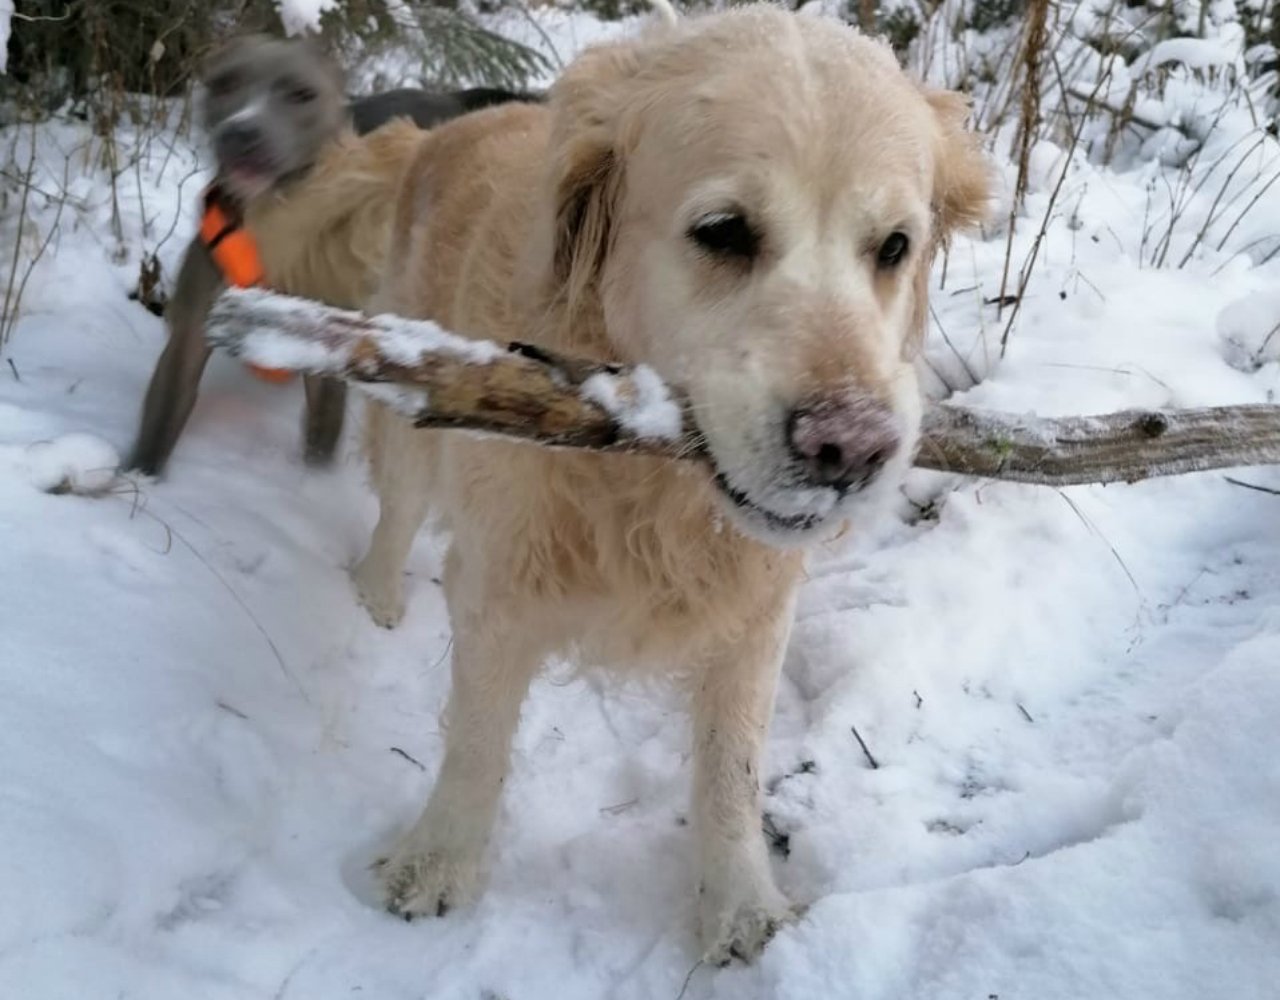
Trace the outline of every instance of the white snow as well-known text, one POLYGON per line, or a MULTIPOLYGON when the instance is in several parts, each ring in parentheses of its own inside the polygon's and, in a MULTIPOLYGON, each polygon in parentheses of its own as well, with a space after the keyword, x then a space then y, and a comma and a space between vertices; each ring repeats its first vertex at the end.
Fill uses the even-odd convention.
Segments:
POLYGON ((351 351, 346 345, 335 346, 316 340, 305 340, 289 334, 287 330, 264 328, 247 335, 238 351, 238 356, 249 362, 269 368, 285 369, 304 372, 331 371, 341 368, 351 351))
POLYGON ((1131 69, 1132 75, 1137 76, 1175 62, 1190 69, 1199 69, 1236 65, 1242 61, 1238 45, 1233 48, 1226 39, 1170 38, 1158 43, 1136 60, 1131 69))
POLYGON ((359 390, 365 394, 378 400, 404 416, 412 418, 422 413, 428 408, 430 400, 429 391, 424 388, 416 388, 394 383, 361 382, 356 384, 359 390))
POLYGON ((470 340, 449 332, 430 321, 416 320, 410 323, 389 314, 379 314, 372 319, 387 326, 386 331, 380 331, 376 339, 386 357, 402 365, 413 365, 421 363, 427 353, 447 353, 473 364, 487 364, 506 354, 506 350, 495 342, 470 340))
POLYGON ((111 485, 121 459, 112 444, 91 434, 69 433, 50 441, 35 442, 25 449, 25 458, 31 483, 41 490, 52 492, 97 493, 111 485))
POLYGON ((321 17, 325 11, 336 8, 341 0, 277 0, 277 4, 285 31, 290 35, 319 30, 321 17))
MULTIPOLYGON (((145 246, 171 265, 192 218, 191 149, 157 142, 119 192, 125 259, 113 262, 110 191, 100 174, 72 181, 67 217, 28 283, 21 317, 0 361, 0 997, 153 1000, 436 1000, 784 998, 788 1000, 1274 1000, 1280 970, 1280 498, 1207 473, 1128 486, 1046 489, 913 473, 899 517, 817 560, 803 590, 768 749, 766 812, 790 854, 773 858, 782 887, 811 908, 749 968, 696 966, 687 719, 673 693, 556 674, 534 686, 518 737, 486 895, 476 908, 408 926, 373 906, 366 864, 419 810, 439 760, 449 652, 438 537, 423 535, 410 562, 408 616, 394 633, 372 626, 346 579, 377 517, 352 425, 335 469, 311 472, 299 460, 300 389, 265 386, 220 352, 211 361, 195 414, 164 481, 120 480, 96 497, 46 494, 31 458, 79 483, 128 444, 164 328, 126 296, 145 246), (855 727, 880 766, 873 770, 851 732, 855 727)), ((1119 172, 1080 163, 1068 176, 1004 359, 996 308, 1005 240, 956 241, 927 356, 955 384, 965 369, 987 377, 954 401, 1016 413, 1098 413, 1120 408, 1276 401, 1280 360, 1234 368, 1230 337, 1256 335, 1274 307, 1280 262, 1248 256, 1246 233, 1174 267, 1209 213, 1216 187, 1190 193, 1166 267, 1154 268, 1145 241, 1149 183, 1169 181, 1153 164, 1119 172)), ((61 124, 41 132, 41 175, 58 191, 65 157, 87 134, 61 124)), ((1012 253, 1024 260, 1056 176, 1037 177, 1012 253)), ((1280 232, 1279 187, 1250 210, 1251 230, 1280 232)), ((1280 471, 1238 470, 1232 478, 1277 490, 1280 471)), ((47 232, 57 205, 36 200, 38 232, 47 232)), ((12 246, 13 217, 2 216, 0 246, 12 246)))
POLYGON ((240 357, 264 366, 304 370, 331 371, 350 364, 356 339, 323 339, 325 324, 345 324, 373 340, 383 358, 405 366, 420 365, 428 353, 447 354, 473 364, 487 364, 506 352, 496 343, 468 339, 446 331, 430 320, 412 320, 388 314, 378 314, 367 319, 359 312, 328 307, 314 301, 255 288, 224 291, 225 303, 215 302, 210 323, 210 338, 220 339, 224 321, 234 330, 241 330, 245 316, 252 316, 256 325, 235 344, 240 357))
POLYGON ((1280 361, 1280 294, 1273 290, 1250 293, 1225 307, 1216 318, 1217 331, 1222 339, 1228 361, 1250 372, 1262 365, 1280 361))
POLYGON ((641 364, 632 369, 628 381, 622 381, 616 376, 603 372, 591 376, 581 385, 582 396, 600 405, 628 432, 637 438, 678 439, 683 428, 682 412, 667 386, 650 366, 641 364))

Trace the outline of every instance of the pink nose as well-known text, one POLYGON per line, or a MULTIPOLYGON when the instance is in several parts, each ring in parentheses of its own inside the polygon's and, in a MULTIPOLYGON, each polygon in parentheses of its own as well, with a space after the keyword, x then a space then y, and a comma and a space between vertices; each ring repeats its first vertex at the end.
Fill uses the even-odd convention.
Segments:
POLYGON ((817 398, 793 410, 788 421, 788 438, 792 450, 803 466, 807 477, 816 484, 832 487, 842 493, 863 488, 872 480, 901 444, 893 412, 884 404, 868 396, 848 394, 817 398))

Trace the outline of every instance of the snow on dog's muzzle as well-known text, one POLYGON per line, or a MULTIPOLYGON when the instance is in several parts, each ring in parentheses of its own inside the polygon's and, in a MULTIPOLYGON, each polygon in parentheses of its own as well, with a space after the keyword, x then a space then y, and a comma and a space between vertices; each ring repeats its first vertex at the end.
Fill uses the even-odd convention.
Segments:
POLYGON ((804 397, 800 403, 775 412, 773 418, 742 435, 748 447, 735 449, 712 445, 716 485, 741 529, 765 542, 786 547, 807 544, 816 535, 835 528, 865 503, 874 503, 884 492, 875 488, 898 468, 910 435, 904 416, 874 394, 856 388, 804 397))
POLYGON ((841 495, 857 491, 869 484, 901 446, 901 436, 895 416, 887 405, 865 394, 846 394, 817 398, 792 410, 787 419, 788 445, 805 478, 813 485, 830 487, 841 495))

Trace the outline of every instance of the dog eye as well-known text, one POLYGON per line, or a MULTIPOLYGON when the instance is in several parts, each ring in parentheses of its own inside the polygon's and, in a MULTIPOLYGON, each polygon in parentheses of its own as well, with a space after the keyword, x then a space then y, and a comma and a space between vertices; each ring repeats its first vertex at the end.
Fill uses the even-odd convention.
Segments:
POLYGON ((315 89, 305 86, 296 86, 286 90, 286 97, 291 103, 300 104, 310 103, 316 99, 318 95, 315 89))
POLYGON ((877 262, 881 268, 889 269, 897 266, 907 254, 910 247, 910 240, 904 233, 895 231, 889 235, 881 245, 878 251, 877 262))
POLYGON ((742 214, 718 212, 706 215, 693 225, 688 232, 689 238, 705 251, 717 256, 748 261, 752 260, 759 252, 760 237, 742 214))
POLYGON ((216 75, 208 81, 207 88, 210 93, 217 95, 223 95, 237 88, 240 82, 240 74, 233 69, 216 75))

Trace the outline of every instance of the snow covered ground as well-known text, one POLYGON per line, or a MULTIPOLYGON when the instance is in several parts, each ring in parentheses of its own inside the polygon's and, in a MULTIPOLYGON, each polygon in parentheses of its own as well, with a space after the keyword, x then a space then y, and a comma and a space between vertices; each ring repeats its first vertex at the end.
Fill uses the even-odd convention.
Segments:
MULTIPOLYGON (((214 358, 196 414, 165 481, 117 483, 100 497, 45 493, 62 482, 92 490, 128 443, 163 325, 128 298, 142 246, 154 247, 198 189, 190 149, 158 144, 119 193, 123 239, 110 235, 110 195, 99 174, 71 180, 73 200, 25 292, 24 311, 0 364, 0 997, 34 1000, 208 1000, 725 998, 1263 1000, 1280 995, 1280 498, 1206 474, 1136 485, 1055 490, 915 474, 899 520, 817 560, 803 595, 769 748, 767 813, 780 883, 811 908, 750 968, 695 965, 686 718, 670 692, 550 676, 535 687, 520 729, 487 895, 476 909, 406 926, 373 906, 365 864, 419 810, 442 751, 436 716, 447 694, 449 635, 438 584, 440 543, 425 536, 413 556, 409 614, 397 632, 377 630, 355 603, 345 570, 365 544, 375 508, 353 448, 331 472, 305 471, 299 460, 300 389, 263 386, 226 358, 214 358)), ((935 302, 939 323, 969 367, 991 373, 957 402, 1048 415, 1128 407, 1275 401, 1280 379, 1276 337, 1255 366, 1239 364, 1280 320, 1279 267, 1209 253, 1180 270, 1138 266, 1149 170, 1118 174, 1077 164, 1066 185, 1006 359, 997 362, 999 285, 1004 239, 958 242, 935 302)), ((65 124, 42 131, 40 157, 53 188, 80 133, 65 124)), ((1026 215, 1039 220, 1056 176, 1045 147, 1026 215)), ((962 368, 936 329, 928 352, 940 371, 962 368)), ((160 254, 171 263, 192 220, 184 213, 160 254)), ((1234 473, 1254 485, 1280 489, 1278 470, 1234 473)), ((1254 227, 1280 226, 1274 194, 1254 227)), ((1036 225, 1027 222, 1014 245, 1023 260, 1036 225)), ((36 200, 35 219, 46 228, 56 208, 36 200)), ((13 220, 0 221, 6 256, 13 220)))

